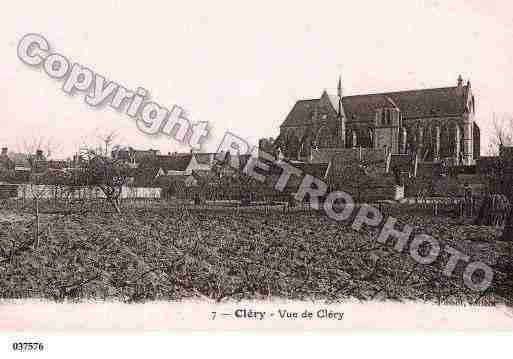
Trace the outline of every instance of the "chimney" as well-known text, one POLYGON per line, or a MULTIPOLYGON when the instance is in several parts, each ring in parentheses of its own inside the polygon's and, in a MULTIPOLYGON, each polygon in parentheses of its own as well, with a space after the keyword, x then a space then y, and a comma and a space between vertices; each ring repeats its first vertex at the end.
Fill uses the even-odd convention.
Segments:
POLYGON ((8 148, 7 147, 3 147, 1 151, 1 155, 6 156, 8 151, 8 148))

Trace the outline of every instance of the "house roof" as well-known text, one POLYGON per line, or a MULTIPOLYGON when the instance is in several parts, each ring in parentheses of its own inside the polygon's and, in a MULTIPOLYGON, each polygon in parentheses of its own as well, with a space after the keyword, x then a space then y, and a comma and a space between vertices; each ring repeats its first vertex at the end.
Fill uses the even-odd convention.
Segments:
MULTIPOLYGON (((400 109, 403 117, 407 119, 448 116, 459 116, 463 114, 466 108, 466 98, 469 88, 469 84, 459 88, 455 86, 449 87, 425 89, 347 96, 342 98, 343 110, 348 122, 373 121, 375 117, 375 110, 382 107, 390 107, 393 103, 400 109)), ((319 109, 320 99, 298 100, 282 125, 286 127, 303 125, 312 123, 312 117, 315 111, 319 109)), ((328 115, 328 120, 336 118, 337 105, 336 96, 328 95, 334 111, 328 115)))
POLYGON ((115 151, 116 157, 121 160, 128 161, 133 158, 135 162, 140 162, 144 160, 153 158, 159 154, 159 150, 155 150, 151 149, 147 150, 138 150, 131 148, 126 149, 122 149, 115 151))
POLYGON ((329 166, 329 164, 327 163, 309 163, 299 162, 297 163, 293 163, 293 166, 303 171, 304 174, 308 174, 315 177, 319 179, 323 179, 327 173, 326 173, 329 166))
MULTIPOLYGON (((323 179, 327 173, 329 167, 329 163, 313 163, 285 160, 285 159, 281 162, 285 162, 291 166, 302 171, 302 175, 308 174, 315 177, 319 179, 323 179)), ((269 166, 267 173, 272 176, 280 176, 283 172, 283 167, 274 162, 264 159, 260 158, 259 161, 269 166)), ((297 177, 302 178, 302 176, 290 176, 293 177, 297 177)))
MULTIPOLYGON (((115 157, 121 160, 127 161, 130 160, 130 154, 128 150, 119 150, 115 152, 115 157)), ((113 158, 114 156, 114 151, 113 153, 113 158)))
POLYGON ((158 155, 157 160, 158 166, 165 171, 182 171, 186 170, 192 160, 193 154, 187 153, 179 153, 171 155, 158 155))
POLYGON ((214 180, 217 178, 215 173, 209 170, 193 170, 191 175, 198 179, 204 181, 209 181, 214 180))
POLYGON ((190 175, 175 175, 177 176, 172 176, 172 179, 176 181, 182 181, 184 182, 193 179, 195 180, 196 178, 194 176, 190 175))
POLYGON ((48 163, 48 168, 51 169, 63 169, 67 167, 68 166, 68 162, 64 160, 49 160, 48 163))
POLYGON ((198 164, 207 165, 211 165, 213 161, 215 154, 216 153, 194 153, 194 156, 198 164))
POLYGON ((154 159, 149 159, 141 163, 141 165, 137 168, 133 168, 129 169, 129 177, 134 177, 134 184, 142 186, 152 184, 161 169, 166 173, 169 171, 183 171, 187 169, 192 158, 192 154, 188 153, 181 153, 183 154, 163 155, 156 155, 154 159))
POLYGON ((152 159, 159 155, 159 151, 150 149, 151 150, 134 150, 132 154, 133 158, 134 158, 135 162, 141 162, 145 160, 152 159))
POLYGON ((252 156, 251 154, 237 155, 232 155, 228 152, 222 159, 215 159, 215 164, 222 167, 227 167, 231 168, 231 164, 238 165, 238 170, 242 171, 246 165, 248 161, 252 156))
POLYGON ((148 167, 144 168, 132 169, 128 171, 130 172, 129 176, 134 178, 133 184, 136 186, 143 187, 152 186, 160 168, 148 167))

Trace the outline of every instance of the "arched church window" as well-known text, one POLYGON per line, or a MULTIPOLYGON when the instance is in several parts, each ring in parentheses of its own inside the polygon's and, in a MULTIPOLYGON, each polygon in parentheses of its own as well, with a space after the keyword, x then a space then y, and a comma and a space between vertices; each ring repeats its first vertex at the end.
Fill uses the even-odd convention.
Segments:
POLYGON ((401 154, 407 153, 407 131, 405 127, 402 127, 400 133, 400 146, 399 150, 401 154))
POLYGON ((358 145, 358 137, 357 132, 353 130, 352 133, 352 147, 357 147, 358 145))
POLYGON ((386 109, 382 109, 381 114, 382 115, 381 118, 381 124, 384 125, 386 124, 386 109))
POLYGON ((452 122, 448 122, 446 125, 446 134, 447 138, 445 139, 444 148, 445 146, 444 152, 445 156, 443 157, 450 157, 457 158, 457 147, 459 144, 456 140, 458 136, 458 127, 456 123, 452 122))
POLYGON ((448 124, 443 124, 441 128, 440 137, 440 157, 442 158, 446 158, 451 156, 451 152, 450 129, 447 125, 448 124))
POLYGON ((287 151, 286 156, 291 159, 297 159, 299 154, 300 146, 299 140, 295 134, 291 134, 288 141, 287 151))
POLYGON ((413 153, 416 149, 416 128, 414 127, 408 127, 407 130, 407 152, 409 153, 413 153))
POLYGON ((311 134, 306 134, 303 138, 301 142, 300 157, 307 157, 310 155, 312 144, 312 139, 310 135, 311 134))
POLYGON ((328 127, 324 126, 319 129, 316 140, 317 146, 320 148, 328 148, 332 147, 332 136, 331 132, 328 127))
POLYGON ((427 126, 424 131, 423 145, 424 147, 423 156, 423 160, 428 161, 433 161, 434 157, 433 146, 433 130, 431 126, 427 126))
POLYGON ((352 131, 351 131, 348 129, 345 134, 345 147, 347 148, 351 148, 352 146, 352 131))

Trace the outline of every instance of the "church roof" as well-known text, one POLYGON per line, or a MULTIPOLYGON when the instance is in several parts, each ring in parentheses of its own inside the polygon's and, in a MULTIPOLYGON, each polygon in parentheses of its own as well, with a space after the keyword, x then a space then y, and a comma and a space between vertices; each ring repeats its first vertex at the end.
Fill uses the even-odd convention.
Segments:
POLYGON ((307 100, 298 100, 281 126, 297 126, 306 124, 311 123, 314 110, 318 103, 320 99, 311 99, 307 100))
MULTIPOLYGON (((414 90, 347 96, 342 98, 343 109, 348 122, 360 122, 373 121, 375 116, 375 110, 382 107, 390 106, 391 102, 395 104, 401 111, 404 118, 408 119, 432 117, 453 116, 458 116, 462 115, 465 109, 466 103, 465 99, 468 91, 468 85, 459 88, 455 86, 451 87, 438 88, 414 90)), ((296 103, 282 125, 286 127, 293 126, 298 126, 312 123, 312 116, 316 107, 319 103, 319 99, 312 99, 308 100, 301 100, 296 103)), ((335 97, 329 96, 335 111, 339 111, 335 106, 335 97)), ((329 117, 333 118, 336 112, 329 117)))
POLYGON ((343 97, 342 102, 349 121, 355 116, 356 120, 370 121, 374 119, 376 109, 386 106, 390 106, 389 98, 393 101, 401 111, 404 118, 419 118, 449 116, 457 116, 462 115, 465 109, 465 97, 467 86, 463 86, 463 92, 456 87, 450 87, 394 92, 343 97))

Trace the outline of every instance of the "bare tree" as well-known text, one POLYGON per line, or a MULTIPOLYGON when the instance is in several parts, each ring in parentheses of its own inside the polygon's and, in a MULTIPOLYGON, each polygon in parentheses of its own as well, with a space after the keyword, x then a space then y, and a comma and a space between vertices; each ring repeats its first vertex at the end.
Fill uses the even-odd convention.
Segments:
POLYGON ((120 203, 119 200, 121 196, 123 185, 127 184, 128 172, 128 168, 123 162, 97 153, 93 151, 89 151, 85 157, 86 161, 82 169, 83 177, 81 182, 85 185, 97 187, 102 191, 109 202, 114 208, 117 213, 121 213, 120 203))
POLYGON ((81 136, 79 140, 73 144, 78 148, 83 149, 87 149, 87 151, 94 151, 96 154, 104 156, 110 156, 110 150, 118 148, 125 148, 120 143, 124 140, 117 131, 108 129, 101 129, 97 128, 81 136))
POLYGON ((54 153, 60 150, 60 145, 57 141, 50 137, 47 137, 34 135, 24 138, 18 145, 18 151, 27 154, 34 155, 38 150, 42 151, 45 158, 51 158, 54 153))
POLYGON ((104 156, 109 156, 109 149, 115 140, 119 137, 117 132, 115 131, 109 131, 107 132, 98 134, 97 137, 102 143, 104 151, 104 153, 103 151, 104 156))
MULTIPOLYGON (((493 129, 490 146, 490 152, 492 155, 499 156, 503 147, 513 146, 513 116, 509 115, 499 119, 494 113, 493 122, 493 129)), ((511 185, 510 181, 504 178, 506 174, 505 171, 507 166, 505 158, 500 158, 498 159, 496 168, 494 170, 495 182, 500 183, 498 191, 507 196, 509 196, 509 201, 512 202, 511 189, 507 187, 511 185)), ((513 211, 511 205, 504 215, 507 218, 505 228, 502 237, 505 240, 513 240, 513 211)))
POLYGON ((490 154, 495 156, 499 155, 501 146, 513 146, 513 116, 506 116, 499 119, 494 113, 492 123, 493 127, 492 134, 490 138, 490 142, 489 149, 490 154))

